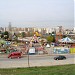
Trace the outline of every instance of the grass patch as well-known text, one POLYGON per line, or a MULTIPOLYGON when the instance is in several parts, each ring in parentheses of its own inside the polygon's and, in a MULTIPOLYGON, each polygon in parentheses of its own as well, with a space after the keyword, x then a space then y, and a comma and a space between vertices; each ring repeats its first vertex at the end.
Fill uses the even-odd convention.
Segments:
POLYGON ((61 66, 55 66, 41 67, 37 67, 23 68, 18 68, 4 69, 0 69, 0 75, 75 75, 75 65, 63 65, 61 66))

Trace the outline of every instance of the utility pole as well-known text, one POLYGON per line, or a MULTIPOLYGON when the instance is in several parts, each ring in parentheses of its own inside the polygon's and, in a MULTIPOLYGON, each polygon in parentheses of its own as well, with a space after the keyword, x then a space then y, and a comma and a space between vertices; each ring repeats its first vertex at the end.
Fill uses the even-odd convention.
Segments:
POLYGON ((29 49, 28 52, 28 67, 30 67, 29 55, 29 49))
POLYGON ((26 46, 28 53, 27 51, 28 55, 28 67, 30 67, 29 55, 29 46, 28 42, 26 42, 26 46))

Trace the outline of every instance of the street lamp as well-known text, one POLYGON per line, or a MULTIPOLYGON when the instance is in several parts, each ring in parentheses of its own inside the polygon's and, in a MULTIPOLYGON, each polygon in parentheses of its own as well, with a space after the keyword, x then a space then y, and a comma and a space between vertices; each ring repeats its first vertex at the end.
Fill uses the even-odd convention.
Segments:
POLYGON ((29 48, 28 51, 28 67, 30 67, 29 56, 29 48))
POLYGON ((30 67, 29 55, 29 43, 27 41, 26 44, 27 47, 26 47, 28 51, 28 67, 30 67))

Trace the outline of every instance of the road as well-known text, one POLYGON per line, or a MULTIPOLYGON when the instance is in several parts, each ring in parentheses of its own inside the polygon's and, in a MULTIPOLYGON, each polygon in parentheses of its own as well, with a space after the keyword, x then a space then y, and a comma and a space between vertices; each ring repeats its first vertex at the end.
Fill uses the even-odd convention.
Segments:
MULTIPOLYGON (((59 55, 29 55, 29 59, 30 61, 37 60, 50 60, 59 55)), ((27 61, 28 59, 28 55, 23 55, 23 57, 19 59, 17 58, 12 59, 8 58, 7 59, 7 55, 4 57, 0 57, 0 61, 17 61, 18 60, 23 61, 27 61)), ((74 54, 65 54, 65 55, 67 59, 72 58, 74 58, 75 56, 74 54)))
POLYGON ((58 55, 29 55, 29 65, 28 62, 28 56, 26 55, 19 59, 18 58, 12 59, 7 58, 7 56, 5 57, 0 57, 0 68, 13 68, 17 67, 15 68, 20 67, 27 67, 40 66, 49 66, 58 65, 71 64, 75 64, 75 55, 73 54, 66 54, 68 55, 64 55, 68 58, 65 60, 57 60, 59 61, 52 59, 56 56, 58 55))

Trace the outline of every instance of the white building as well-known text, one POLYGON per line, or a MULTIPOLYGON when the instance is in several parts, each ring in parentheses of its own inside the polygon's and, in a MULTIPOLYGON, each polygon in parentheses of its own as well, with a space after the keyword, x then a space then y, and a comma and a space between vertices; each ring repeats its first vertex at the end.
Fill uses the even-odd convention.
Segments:
POLYGON ((75 32, 75 26, 74 28, 74 34, 75 32))
POLYGON ((46 31, 46 33, 50 33, 55 32, 55 28, 47 28, 46 31))

